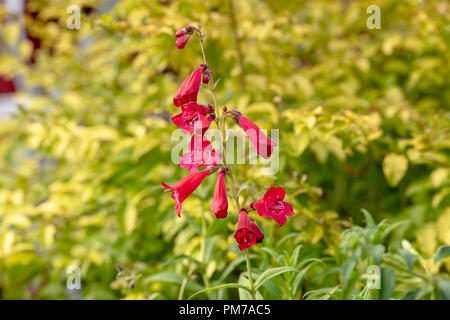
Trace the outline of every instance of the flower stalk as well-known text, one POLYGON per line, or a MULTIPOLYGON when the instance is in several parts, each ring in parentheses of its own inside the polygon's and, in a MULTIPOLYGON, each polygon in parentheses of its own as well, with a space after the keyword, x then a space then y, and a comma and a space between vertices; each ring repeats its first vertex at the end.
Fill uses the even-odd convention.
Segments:
POLYGON ((249 286, 250 296, 251 300, 255 300, 255 295, 253 281, 251 268, 251 264, 249 254, 247 249, 245 252, 245 253, 247 269, 248 274, 249 286))
MULTIPOLYGON (((236 110, 228 111, 226 107, 220 109, 217 103, 216 90, 217 82, 214 82, 212 69, 207 63, 204 41, 205 36, 201 31, 201 24, 196 27, 188 26, 178 30, 175 35, 178 39, 176 45, 178 49, 183 49, 193 33, 199 36, 203 61, 180 86, 173 99, 174 106, 181 108, 181 112, 172 118, 172 122, 179 127, 187 134, 192 134, 191 139, 190 150, 181 157, 179 166, 188 169, 189 174, 172 186, 162 181, 164 188, 172 191, 171 195, 175 202, 175 206, 178 217, 181 217, 182 205, 183 201, 191 195, 208 175, 217 173, 217 180, 210 209, 217 219, 226 218, 228 213, 228 197, 225 180, 228 181, 231 197, 235 203, 238 214, 237 226, 234 236, 240 250, 245 252, 249 285, 250 299, 255 300, 255 290, 252 276, 250 256, 247 249, 254 245, 263 241, 264 235, 254 220, 249 216, 247 208, 241 205, 239 197, 239 190, 227 159, 226 140, 226 118, 229 117, 243 129, 259 155, 267 159, 270 158, 275 143, 266 136, 257 125, 236 110), (212 147, 211 143, 204 136, 213 120, 220 132, 222 151, 222 164, 219 155, 212 147), (197 98, 202 82, 212 95, 213 105, 204 106, 197 103, 197 98), (200 167, 207 167, 201 171, 196 171, 200 167)), ((250 209, 256 209, 259 215, 273 218, 282 226, 286 221, 286 217, 294 214, 291 206, 284 201, 284 188, 270 188, 262 199, 250 205, 250 209)), ((206 248, 206 220, 203 212, 200 251, 202 263, 207 264, 205 252, 206 248)), ((189 269, 188 275, 182 282, 178 298, 182 299, 185 288, 194 269, 189 269)), ((202 277, 206 289, 210 288, 208 276, 204 273, 202 277)), ((208 291, 207 296, 212 297, 208 291)))

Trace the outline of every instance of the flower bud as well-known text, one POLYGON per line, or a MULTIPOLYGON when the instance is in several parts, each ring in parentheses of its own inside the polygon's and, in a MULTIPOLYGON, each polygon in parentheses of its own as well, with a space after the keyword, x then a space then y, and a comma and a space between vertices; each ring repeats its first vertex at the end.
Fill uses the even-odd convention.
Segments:
POLYGON ((182 37, 186 35, 190 35, 193 32, 194 28, 193 26, 188 26, 183 28, 182 28, 176 31, 175 36, 178 38, 182 37))
POLYGON ((211 206, 211 210, 217 218, 227 218, 228 202, 225 181, 226 168, 222 166, 219 170, 218 177, 214 192, 213 199, 211 206))
POLYGON ((202 82, 205 84, 209 83, 210 79, 208 73, 205 73, 202 78, 202 82))
POLYGON ((177 39, 175 44, 178 49, 183 49, 186 45, 189 40, 190 36, 188 35, 184 35, 186 36, 183 36, 177 39))

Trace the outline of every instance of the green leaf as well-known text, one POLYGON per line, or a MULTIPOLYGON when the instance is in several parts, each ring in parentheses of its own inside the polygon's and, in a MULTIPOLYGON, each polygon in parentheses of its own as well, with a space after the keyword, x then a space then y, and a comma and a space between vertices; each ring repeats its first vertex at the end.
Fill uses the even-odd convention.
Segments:
POLYGON ((316 258, 310 258, 302 261, 296 266, 295 267, 299 269, 302 269, 304 265, 305 265, 310 262, 317 262, 322 264, 326 264, 320 259, 316 258))
POLYGON ((271 256, 279 263, 281 263, 282 256, 272 249, 271 248, 263 247, 262 246, 261 251, 268 253, 271 256))
POLYGON ((416 288, 408 291, 399 299, 401 300, 416 300, 421 290, 420 288, 416 288))
POLYGON ((449 280, 441 279, 439 280, 438 281, 438 286, 439 288, 443 299, 448 300, 450 300, 450 282, 449 280))
POLYGON ((287 240, 291 238, 297 237, 301 235, 301 233, 297 232, 293 232, 291 233, 290 233, 283 237, 278 241, 277 240, 276 246, 279 247, 287 240))
POLYGON ((357 260, 353 258, 348 258, 344 263, 342 267, 342 276, 343 286, 345 289, 351 277, 351 275, 357 263, 357 260))
POLYGON ((198 235, 201 235, 202 233, 201 228, 190 215, 185 212, 184 211, 184 216, 186 220, 194 229, 198 235))
MULTIPOLYGON (((219 283, 225 280, 226 278, 237 266, 246 261, 245 255, 235 260, 227 266, 227 267, 221 275, 220 278, 216 281, 219 282, 219 283)), ((257 259, 261 258, 257 255, 254 255, 250 254, 250 259, 257 259)))
POLYGON ((386 179, 390 186, 393 187, 397 186, 404 176, 407 170, 408 166, 408 160, 405 155, 392 153, 388 153, 383 160, 383 172, 386 179))
POLYGON ((211 261, 213 253, 213 251, 217 238, 215 235, 214 237, 206 239, 205 244, 205 254, 204 259, 205 263, 209 263, 211 261))
POLYGON ((132 200, 127 206, 125 210, 124 219, 125 232, 127 235, 131 234, 134 230, 136 226, 137 214, 138 214, 137 209, 135 204, 132 200))
POLYGON ((193 262, 200 266, 204 266, 205 264, 202 262, 192 257, 185 254, 180 254, 168 260, 161 265, 162 268, 164 268, 177 262, 181 260, 187 259, 188 260, 193 262))
POLYGON ((405 264, 407 267, 409 271, 411 271, 413 270, 413 266, 416 259, 416 257, 409 251, 405 249, 401 249, 400 252, 400 253, 404 260, 405 264))
POLYGON ((341 271, 342 270, 338 267, 334 268, 332 268, 324 271, 315 276, 312 280, 314 282, 315 282, 323 277, 328 275, 331 274, 336 273, 340 273, 341 271))
POLYGON ((395 288, 396 280, 396 276, 393 268, 382 268, 381 271, 381 292, 380 290, 381 299, 386 300, 391 298, 395 288))
MULTIPOLYGON (((299 274, 297 274, 293 282, 292 287, 292 294, 295 296, 299 290, 303 282, 305 276, 308 271, 315 263, 312 263, 306 267, 304 269, 303 268, 299 274)), ((321 262, 320 259, 319 261, 321 262)))
POLYGON ((438 249, 434 256, 434 263, 438 263, 441 260, 447 257, 448 256, 450 256, 450 246, 446 245, 448 246, 443 246, 438 249))
POLYGON ((382 255, 385 251, 385 247, 383 245, 379 244, 378 245, 372 246, 370 249, 370 254, 372 257, 374 261, 374 263, 378 265, 381 261, 382 257, 382 255))
POLYGON ((295 266, 298 264, 301 250, 303 246, 301 244, 297 246, 296 247, 293 252, 292 257, 292 265, 295 266))
POLYGON ((227 223, 226 223, 229 218, 225 219, 214 219, 213 221, 208 227, 204 236, 206 238, 219 234, 223 234, 228 230, 227 227, 227 223))
POLYGON ((403 225, 406 225, 411 223, 410 221, 402 220, 404 221, 399 221, 388 226, 382 233, 380 237, 380 240, 382 240, 394 230, 399 227, 403 225))
POLYGON ((241 273, 238 280, 239 284, 245 287, 246 289, 240 288, 238 289, 239 297, 240 300, 251 300, 251 298, 249 290, 247 288, 249 287, 249 282, 247 278, 245 277, 244 273, 241 273))
POLYGON ((304 298, 308 300, 312 300, 316 298, 317 297, 319 297, 318 299, 323 300, 327 300, 331 297, 332 297, 336 299, 338 298, 334 295, 335 292, 339 292, 338 286, 334 287, 330 287, 321 289, 313 290, 310 291, 304 294, 304 298), (324 295, 321 297, 318 296, 324 295))
POLYGON ((189 297, 188 300, 189 300, 198 295, 202 293, 204 293, 215 290, 226 288, 236 288, 246 290, 248 291, 249 289, 245 286, 241 284, 237 283, 227 283, 229 284, 224 284, 213 287, 208 288, 197 292, 189 297))
POLYGON ((364 214, 365 220, 367 227, 374 226, 375 226, 375 221, 374 221, 372 216, 369 211, 363 208, 362 210, 361 208, 361 212, 364 214))
POLYGON ((274 277, 283 273, 290 272, 298 272, 300 271, 295 268, 291 267, 278 267, 276 268, 272 268, 268 270, 267 270, 260 275, 254 284, 254 289, 256 290, 266 281, 274 277))

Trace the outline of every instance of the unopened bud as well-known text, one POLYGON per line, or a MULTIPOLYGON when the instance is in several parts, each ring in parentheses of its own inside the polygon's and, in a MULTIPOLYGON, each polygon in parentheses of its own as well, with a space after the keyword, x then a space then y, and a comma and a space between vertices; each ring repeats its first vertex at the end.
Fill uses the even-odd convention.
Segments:
POLYGON ((179 38, 185 35, 185 31, 183 27, 182 29, 177 30, 175 34, 176 37, 179 38))
POLYGON ((202 82, 205 84, 209 83, 210 79, 208 73, 206 73, 203 75, 202 82))
POLYGON ((183 28, 182 28, 176 31, 175 36, 178 38, 183 37, 183 36, 191 34, 194 29, 194 27, 192 26, 188 26, 183 28))
POLYGON ((186 45, 189 40, 190 36, 189 35, 185 35, 181 37, 176 40, 176 47, 179 49, 183 49, 186 45))

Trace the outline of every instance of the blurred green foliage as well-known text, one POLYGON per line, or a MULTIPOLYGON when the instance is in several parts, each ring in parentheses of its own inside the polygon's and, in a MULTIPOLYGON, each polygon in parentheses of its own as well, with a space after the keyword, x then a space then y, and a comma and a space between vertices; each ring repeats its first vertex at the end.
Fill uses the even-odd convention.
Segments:
MULTIPOLYGON (((245 261, 232 236, 237 218, 232 202, 228 219, 218 222, 209 210, 215 179, 210 176, 183 205, 183 218, 176 218, 171 197, 162 191, 161 180, 172 184, 187 173, 171 161, 173 126, 168 119, 177 111, 171 100, 179 84, 202 60, 197 40, 192 38, 184 50, 176 50, 174 32, 180 27, 200 23, 206 35, 206 54, 218 80, 218 105, 237 108, 263 128, 280 128, 280 169, 275 176, 259 176, 259 166, 234 165, 244 205, 260 198, 269 185, 283 185, 296 214, 281 228, 274 222, 257 218, 266 236, 262 245, 250 248, 255 277, 275 267, 283 272, 264 282, 256 297, 270 299, 450 299, 448 247, 450 243, 450 54, 449 3, 445 1, 355 1, 205 0, 39 1, 30 2, 38 17, 21 20, 0 7, 0 74, 21 79, 25 85, 16 95, 22 105, 17 113, 0 121, 0 298, 5 299, 118 299, 166 299, 187 298, 199 290, 227 283, 246 283, 245 261), (72 4, 93 8, 83 13, 80 30, 66 29, 67 7, 72 4), (77 295, 66 289, 67 266, 80 265, 82 289, 77 295), (366 8, 373 3, 381 7, 381 29, 368 30, 366 8), (381 287, 378 291, 366 287, 369 265, 381 267, 381 287), (32 36, 41 39, 41 48, 35 52, 36 64, 29 64, 33 44, 20 34, 24 23, 32 36)), ((201 293, 195 298, 245 298, 245 292, 230 287, 201 293)), ((200 92, 199 102, 210 103, 210 96, 200 92)))

